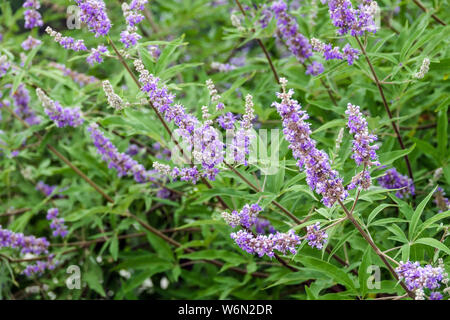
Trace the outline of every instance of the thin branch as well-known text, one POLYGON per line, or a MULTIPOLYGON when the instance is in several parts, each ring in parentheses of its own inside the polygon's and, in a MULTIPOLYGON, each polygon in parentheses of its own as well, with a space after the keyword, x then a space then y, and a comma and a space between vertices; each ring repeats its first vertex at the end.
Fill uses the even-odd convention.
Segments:
MULTIPOLYGON (((394 120, 383 91, 383 89, 377 76, 373 66, 366 52, 364 47, 357 36, 354 36, 358 43, 368 64, 374 79, 376 85, 378 89, 382 99, 384 107, 391 121, 391 124, 395 133, 401 148, 405 150, 406 148, 404 144, 399 130, 394 120)), ((404 156, 409 176, 412 180, 414 182, 413 174, 408 155, 404 156)))
POLYGON ((403 281, 400 280, 396 272, 389 262, 387 261, 385 256, 382 252, 376 245, 373 241, 371 237, 364 231, 360 225, 342 202, 342 201, 338 199, 338 202, 346 214, 348 218, 371 247, 380 258, 397 281, 400 281, 400 284, 409 296, 414 299, 415 295, 406 286, 403 281))
MULTIPOLYGON (((256 40, 258 44, 261 48, 268 62, 273 74, 275 79, 278 84, 280 84, 279 77, 275 68, 273 64, 270 56, 267 50, 264 45, 260 39, 256 39, 256 40)), ((246 17, 246 13, 239 1, 240 0, 235 0, 235 2, 239 8, 239 9, 244 16, 245 17, 246 17)))
MULTIPOLYGON (((422 10, 426 13, 430 12, 429 11, 419 0, 413 0, 414 3, 422 10)), ((444 26, 447 24, 438 17, 434 14, 431 15, 431 16, 435 21, 444 26)))

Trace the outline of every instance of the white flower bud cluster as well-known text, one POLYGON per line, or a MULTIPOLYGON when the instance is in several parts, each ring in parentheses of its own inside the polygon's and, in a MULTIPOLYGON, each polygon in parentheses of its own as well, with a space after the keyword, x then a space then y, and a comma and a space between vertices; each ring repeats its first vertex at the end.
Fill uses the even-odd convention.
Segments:
POLYGON ((248 130, 252 128, 252 122, 255 117, 254 115, 254 111, 253 106, 254 106, 253 102, 253 98, 252 95, 248 94, 247 95, 245 101, 245 113, 243 117, 242 126, 244 129, 248 130))
POLYGON ((107 98, 107 99, 109 106, 116 110, 121 110, 129 106, 128 102, 124 103, 122 99, 116 94, 115 93, 111 84, 108 80, 106 80, 102 82, 103 86, 103 89, 107 98))
POLYGON ((314 50, 318 52, 323 52, 325 44, 323 42, 316 38, 311 38, 311 43, 313 50, 314 50))
POLYGON ((164 175, 170 176, 171 172, 171 169, 169 165, 162 164, 158 162, 155 161, 153 164, 154 169, 160 173, 164 175))
POLYGON ((415 78, 420 79, 422 79, 429 70, 429 68, 430 60, 427 58, 426 57, 423 61, 421 66, 419 72, 415 73, 415 78))

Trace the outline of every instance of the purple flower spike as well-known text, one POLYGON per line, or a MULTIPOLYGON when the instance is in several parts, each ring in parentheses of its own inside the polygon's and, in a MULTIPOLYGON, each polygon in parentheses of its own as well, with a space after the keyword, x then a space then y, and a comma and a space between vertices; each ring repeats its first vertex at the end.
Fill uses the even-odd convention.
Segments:
POLYGON ((378 179, 378 183, 384 188, 389 189, 401 189, 396 191, 395 195, 400 198, 408 197, 415 194, 415 188, 412 180, 408 177, 400 174, 395 168, 390 168, 392 169, 387 170, 384 176, 383 176, 378 179))
POLYGON ((288 9, 286 3, 281 0, 273 3, 271 8, 276 18, 277 22, 277 26, 280 34, 282 38, 288 47, 291 53, 296 57, 298 61, 302 63, 308 58, 312 56, 312 48, 307 38, 298 31, 299 28, 297 23, 294 18, 290 16, 287 12, 288 9))
POLYGON ((91 138, 93 141, 98 153, 102 155, 102 160, 108 163, 108 167, 117 170, 119 178, 126 175, 133 176, 136 182, 143 183, 155 180, 151 171, 147 171, 144 167, 125 153, 120 153, 116 147, 112 143, 109 139, 105 137, 103 133, 98 129, 98 125, 94 123, 89 126, 88 130, 91 134, 91 138))
POLYGON ((322 249, 328 238, 328 234, 324 231, 320 231, 320 223, 318 222, 312 225, 308 226, 307 227, 307 233, 306 238, 308 241, 308 246, 309 244, 312 248, 316 247, 318 250, 322 249))
POLYGON ((292 151, 294 159, 298 159, 297 166, 301 169, 305 170, 308 184, 310 188, 323 196, 322 201, 326 206, 331 207, 336 201, 345 199, 348 194, 344 188, 341 179, 336 171, 331 169, 329 159, 327 154, 316 147, 316 141, 311 138, 310 124, 305 121, 309 118, 308 114, 303 110, 298 102, 292 98, 293 90, 286 91, 287 80, 281 77, 282 93, 277 93, 277 97, 281 99, 281 103, 275 102, 272 104, 277 110, 283 121, 283 131, 286 140, 290 143, 289 147, 292 151))
POLYGON ((377 139, 377 135, 369 134, 367 122, 360 111, 360 107, 348 103, 346 114, 348 115, 348 121, 347 125, 351 134, 354 136, 353 145, 352 149, 353 153, 351 157, 358 166, 363 165, 364 167, 363 171, 356 175, 348 187, 350 189, 360 186, 366 191, 371 185, 371 178, 368 170, 371 167, 380 165, 376 152, 378 145, 372 145, 377 139))
POLYGON ((103 0, 75 0, 81 11, 80 16, 81 21, 87 24, 88 28, 90 32, 94 33, 95 37, 106 36, 109 31, 111 27, 111 23, 106 13, 106 8, 105 4, 103 0))
POLYGON ((68 126, 75 127, 80 126, 84 121, 80 108, 63 108, 58 101, 54 101, 49 98, 40 88, 36 88, 36 93, 39 99, 44 107, 46 113, 52 121, 53 120, 58 127, 64 127, 68 126))

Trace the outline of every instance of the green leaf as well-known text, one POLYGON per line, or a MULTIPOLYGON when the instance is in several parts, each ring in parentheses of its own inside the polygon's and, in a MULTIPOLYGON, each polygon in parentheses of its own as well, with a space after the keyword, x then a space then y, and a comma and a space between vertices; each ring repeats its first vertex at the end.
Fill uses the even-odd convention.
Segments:
POLYGON ((411 221, 409 225, 409 239, 413 239, 415 235, 416 228, 419 222, 420 222, 420 218, 422 214, 425 207, 433 195, 437 188, 437 185, 417 207, 411 219, 411 221))
POLYGON ((362 258, 361 263, 358 270, 358 277, 360 286, 361 296, 365 296, 368 290, 367 284, 367 280, 369 277, 367 270, 370 265, 372 265, 371 255, 371 251, 372 249, 368 244, 367 249, 366 249, 362 258))
POLYGON ((325 274, 331 278, 338 283, 345 285, 349 289, 355 290, 355 284, 347 273, 341 268, 339 268, 329 263, 319 259, 311 257, 299 255, 300 256, 296 256, 295 260, 297 260, 307 267, 321 272, 325 274))
POLYGON ((443 251, 448 255, 450 255, 450 250, 446 245, 439 241, 435 239, 431 238, 420 238, 415 241, 414 244, 422 244, 430 246, 442 251, 443 251))

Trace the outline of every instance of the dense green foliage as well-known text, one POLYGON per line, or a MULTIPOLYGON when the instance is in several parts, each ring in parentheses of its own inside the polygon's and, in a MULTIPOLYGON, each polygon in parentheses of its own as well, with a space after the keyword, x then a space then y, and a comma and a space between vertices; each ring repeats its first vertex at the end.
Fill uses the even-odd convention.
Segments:
MULTIPOLYGON (((339 170, 346 186, 358 170, 352 158, 352 138, 346 127, 345 111, 349 102, 360 106, 368 121, 369 130, 378 136, 380 165, 395 168, 404 175, 408 174, 404 156, 408 155, 414 177, 416 196, 398 199, 394 192, 380 187, 376 180, 385 173, 385 168, 372 168, 373 187, 361 193, 353 214, 381 250, 398 262, 407 260, 436 265, 439 257, 450 272, 450 237, 445 237, 449 224, 450 211, 439 209, 435 201, 441 194, 434 192, 437 184, 449 193, 448 111, 450 86, 449 27, 440 24, 410 1, 380 0, 381 16, 379 32, 360 37, 382 85, 395 124, 399 126, 405 149, 400 147, 367 61, 362 54, 351 67, 344 61, 318 59, 326 69, 318 76, 305 75, 305 69, 275 36, 276 20, 263 30, 258 23, 261 1, 241 1, 244 6, 254 4, 244 20, 233 1, 179 0, 155 0, 146 5, 150 13, 139 27, 142 38, 136 47, 127 50, 126 63, 134 74, 133 60, 140 55, 146 68, 160 78, 189 112, 201 118, 201 107, 210 101, 205 81, 212 78, 228 111, 243 114, 246 94, 252 94, 258 127, 279 130, 279 168, 276 174, 264 176, 261 171, 264 161, 246 166, 234 166, 242 176, 260 189, 258 193, 224 164, 210 188, 201 180, 196 184, 181 181, 167 182, 164 186, 171 190, 169 198, 158 197, 161 186, 150 183, 139 184, 131 177, 121 177, 100 158, 86 128, 95 121, 122 153, 138 142, 141 151, 132 157, 150 170, 154 161, 174 164, 157 158, 154 143, 173 150, 176 146, 152 109, 141 101, 145 97, 110 46, 103 63, 90 67, 85 60, 87 53, 65 50, 43 31, 47 25, 65 35, 84 40, 88 48, 108 43, 108 37, 95 38, 84 25, 80 30, 67 30, 67 8, 73 0, 42 1, 43 28, 23 29, 22 1, 1 1, 0 55, 6 55, 15 66, 0 80, 0 92, 13 106, 0 108, 0 225, 12 231, 49 239, 58 263, 55 270, 31 277, 21 274, 29 261, 15 249, 0 247, 0 298, 57 299, 368 299, 406 293, 349 219, 328 229, 327 251, 311 248, 304 240, 295 254, 282 255, 283 260, 299 270, 293 272, 276 259, 249 254, 240 249, 229 236, 233 229, 222 220, 220 198, 233 210, 258 201, 265 210, 260 214, 278 230, 284 232, 293 228, 303 237, 303 227, 317 222, 326 227, 346 215, 338 204, 328 209, 320 201, 321 197, 307 186, 305 172, 300 172, 283 136, 280 116, 272 105, 280 88, 256 39, 260 39, 267 50, 279 75, 289 80, 288 87, 295 90, 295 97, 310 116, 312 135, 319 147, 331 156, 333 169, 339 170), (85 120, 83 126, 59 128, 49 119, 35 93, 37 86, 65 107, 81 107, 85 120), (100 81, 82 87, 52 66, 50 62, 61 63, 76 71, 110 81, 116 93, 131 105, 123 110, 110 109, 100 81), (42 123, 27 127, 12 115, 14 103, 10 95, 21 83, 30 91, 30 108, 41 117, 42 123), (52 238, 46 214, 50 207, 57 207, 70 232, 66 238, 52 238), (243 57, 246 63, 228 72, 220 72, 210 67, 213 62, 227 63, 233 57, 243 57), (68 269, 73 264, 81 269, 81 289, 67 289, 68 269), (113 199, 110 203, 51 149, 60 153, 113 199), (372 265, 381 267, 381 287, 369 288, 367 267, 372 265), (46 196, 35 188, 39 180, 58 187, 62 196, 46 196), (30 34, 43 43, 35 49, 25 52, 20 45, 30 34), (422 80, 414 77, 426 57, 431 61, 428 72, 422 80), (278 202, 304 223, 298 226, 272 202, 278 202), (243 20, 241 31, 232 26, 230 18, 232 11, 243 20), (159 58, 153 57, 146 48, 157 44, 161 50, 159 58), (160 237, 144 225, 157 229, 181 246, 160 237), (345 129, 341 147, 336 151, 336 143, 341 128, 345 129), (344 260, 344 266, 331 256, 335 254, 344 260), (30 291, 30 286, 41 286, 38 292, 30 291), (252 272, 263 272, 263 277, 254 276, 252 272), (21 53, 27 55, 21 67, 21 53)), ((343 46, 346 42, 359 49, 353 36, 337 36, 326 5, 303 0, 299 8, 291 11, 304 35, 343 46), (310 12, 318 7, 317 18, 311 19, 310 12)), ((108 36, 122 50, 119 38, 125 25, 119 1, 107 0, 106 4, 112 27, 108 36)), ((435 0, 426 4, 444 21, 450 21, 448 1, 435 0)), ((355 189, 343 203, 350 209, 356 196, 355 189)))

